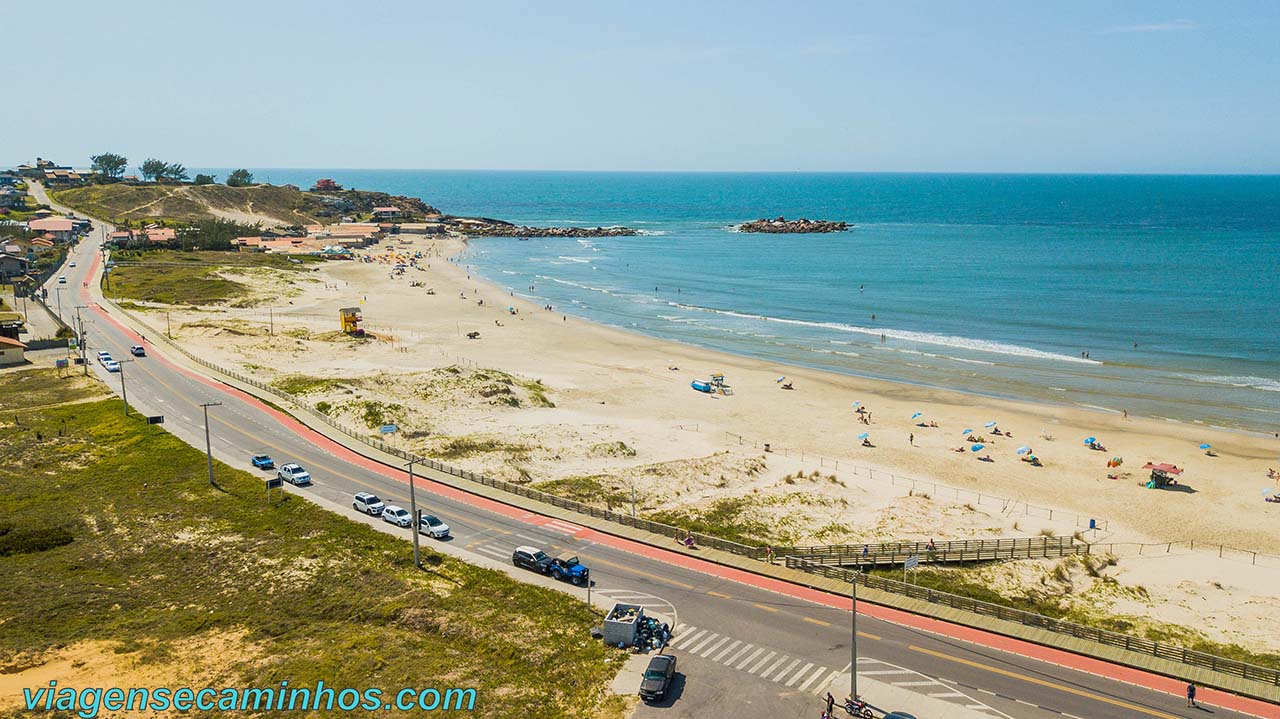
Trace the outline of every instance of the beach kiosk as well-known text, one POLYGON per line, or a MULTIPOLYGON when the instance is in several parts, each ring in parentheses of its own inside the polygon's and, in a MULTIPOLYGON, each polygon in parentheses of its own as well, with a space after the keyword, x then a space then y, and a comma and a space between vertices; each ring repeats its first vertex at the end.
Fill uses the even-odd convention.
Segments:
POLYGON ((360 337, 365 335, 364 330, 360 325, 362 321, 362 316, 358 307, 349 307, 339 309, 341 331, 346 334, 360 337))
POLYGON ((1183 473, 1183 469, 1179 468, 1175 465, 1164 463, 1148 463, 1143 466, 1143 470, 1151 470, 1151 475, 1150 480, 1146 483, 1147 488, 1160 489, 1169 486, 1175 486, 1179 483, 1176 478, 1183 473))

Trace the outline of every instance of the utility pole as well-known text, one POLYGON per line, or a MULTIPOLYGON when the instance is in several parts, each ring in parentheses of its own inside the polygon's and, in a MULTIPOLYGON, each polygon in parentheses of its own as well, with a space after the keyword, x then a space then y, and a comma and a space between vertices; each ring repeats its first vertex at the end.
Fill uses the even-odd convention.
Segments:
POLYGON ((206 441, 206 448, 208 475, 208 481, 211 486, 216 488, 217 486, 214 480, 212 462, 210 434, 208 415, 208 408, 214 406, 222 406, 219 400, 214 402, 203 403, 199 406, 203 407, 206 441))
POLYGON ((170 317, 170 313, 166 310, 166 334, 169 339, 172 339, 171 326, 170 317))
POLYGON ((415 567, 421 568, 419 541, 419 524, 421 520, 416 505, 416 497, 413 466, 417 460, 415 459, 409 461, 407 465, 409 476, 409 480, 411 503, 411 514, 413 518, 413 523, 411 528, 413 543, 415 567))
POLYGON ((857 582, 860 574, 860 570, 855 570, 852 583, 851 642, 851 662, 850 666, 851 680, 851 697, 855 702, 858 700, 857 681, 857 660, 858 656, 857 649, 857 582))
POLYGON ((88 376, 88 370, 86 340, 83 322, 80 312, 81 309, 86 309, 86 306, 78 305, 75 308, 79 339, 78 339, 81 358, 82 361, 83 375, 88 376))
POLYGON ((58 317, 61 322, 63 320, 61 304, 61 298, 62 286, 59 285, 55 287, 57 297, 58 317))
POLYGON ((270 322, 269 335, 272 336, 274 335, 274 319, 273 308, 269 308, 269 316, 270 322))
POLYGON ((636 517, 636 491, 635 484, 633 479, 630 484, 631 494, 631 515, 633 519, 636 517))
POLYGON ((130 359, 123 359, 115 360, 119 366, 121 380, 122 394, 124 405, 124 413, 126 417, 129 415, 129 407, 127 399, 127 392, 125 380, 125 364, 134 360, 130 359))

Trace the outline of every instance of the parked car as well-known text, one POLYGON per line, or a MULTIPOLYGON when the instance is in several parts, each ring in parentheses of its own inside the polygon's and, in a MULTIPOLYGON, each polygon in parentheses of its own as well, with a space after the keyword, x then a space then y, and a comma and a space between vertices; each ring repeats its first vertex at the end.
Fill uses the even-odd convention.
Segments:
POLYGON ((354 495, 353 500, 353 508, 363 513, 376 517, 381 515, 385 507, 384 503, 374 494, 365 492, 361 492, 354 495))
POLYGON ((668 654, 663 654, 652 657, 643 675, 639 691, 640 697, 646 701, 654 701, 663 698, 666 694, 674 678, 676 662, 676 657, 668 654))
POLYGON ((109 358, 103 362, 104 369, 111 373, 116 373, 122 371, 119 362, 109 358))
POLYGON ((273 469, 275 465, 273 460, 269 455, 263 454, 252 455, 251 462, 254 467, 260 469, 273 469))
POLYGON ((280 467, 277 471, 277 477, 294 485, 304 485, 312 483, 311 475, 302 467, 295 463, 289 463, 280 467))
POLYGON ((99 362, 105 362, 111 360, 112 358, 109 352, 105 351, 98 351, 96 356, 99 362))
POLYGON ((533 570, 546 574, 550 572, 551 557, 543 551, 531 546, 519 546, 513 552, 512 561, 515 566, 533 570))
POLYGON ((69 261, 69 267, 73 267, 72 268, 76 267, 76 263, 77 264, 75 261, 71 261, 70 263, 69 261))
POLYGON ((408 511, 396 505, 390 505, 385 507, 381 514, 383 521, 392 523, 402 527, 409 527, 412 523, 412 516, 408 511))
POLYGON ((424 514, 419 518, 418 531, 437 539, 442 539, 448 537, 450 533, 450 527, 434 515, 424 514))
POLYGON ((552 577, 558 580, 568 580, 577 586, 589 581, 589 570, 585 565, 581 564, 578 557, 571 553, 565 553, 553 559, 550 564, 549 570, 552 577))
POLYGON ((58 279, 58 284, 63 285, 67 284, 67 278, 64 276, 60 276, 58 279))
POLYGON ((146 352, 144 347, 140 345, 135 345, 130 347, 130 352, 133 356, 138 357, 146 357, 146 352))

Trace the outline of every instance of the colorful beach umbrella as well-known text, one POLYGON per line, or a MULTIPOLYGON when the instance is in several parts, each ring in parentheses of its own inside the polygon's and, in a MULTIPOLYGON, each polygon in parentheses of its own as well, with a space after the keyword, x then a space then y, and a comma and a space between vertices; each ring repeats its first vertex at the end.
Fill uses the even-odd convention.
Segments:
POLYGON ((993 421, 989 422, 984 425, 985 428, 991 428, 996 426, 997 422, 993 421))
POLYGON ((985 448, 985 444, 973 444, 970 449, 974 452, 978 452, 985 448))
POLYGON ((963 430, 962 431, 962 435, 967 435, 973 432, 973 430, 968 428, 967 428, 963 430))
POLYGON ((869 437, 869 433, 865 432, 857 436, 858 439, 866 439, 869 437))
POLYGON ((1022 446, 1016 450, 1016 453, 1020 455, 1024 454, 1028 454, 1033 450, 1028 446, 1022 446))
POLYGON ((1212 446, 1208 443, 1204 443, 1200 445, 1200 449, 1208 449, 1212 446))
POLYGON ((1091 436, 1084 439, 1083 444, 1086 445, 1090 445, 1096 442, 1096 437, 1091 436))
POLYGON ((921 412, 916 412, 911 415, 911 419, 915 419, 920 417, 924 414, 921 412))

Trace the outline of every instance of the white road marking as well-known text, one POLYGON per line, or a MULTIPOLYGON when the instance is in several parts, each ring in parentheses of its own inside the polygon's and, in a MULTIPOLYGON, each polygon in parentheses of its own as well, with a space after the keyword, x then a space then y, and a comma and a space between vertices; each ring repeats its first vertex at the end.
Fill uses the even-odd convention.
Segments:
POLYGON ((928 693, 928 697, 943 698, 963 697, 967 696, 959 692, 950 691, 948 692, 932 692, 928 693))
POLYGON ((749 672, 754 675, 762 668, 764 664, 777 655, 777 651, 770 651, 759 663, 755 664, 749 672))
POLYGON ((700 656, 705 658, 725 644, 731 639, 726 636, 721 638, 718 642, 709 646, 706 650, 699 653, 700 656))
POLYGON ((764 671, 760 673, 759 677, 766 679, 784 663, 790 658, 789 655, 784 655, 778 659, 764 671))
POLYGON ((814 662, 808 662, 804 667, 796 672, 786 683, 787 687, 793 686, 798 679, 799 679, 814 666, 814 662))
POLYGON ((755 652, 749 655, 738 664, 733 667, 736 669, 741 670, 766 650, 763 646, 755 650, 755 652))
POLYGON ((922 686, 941 685, 934 680, 927 680, 925 681, 914 681, 892 682, 893 686, 903 687, 922 686))
POLYGON ((772 676, 771 681, 777 682, 781 682, 784 676, 800 663, 801 660, 797 658, 792 660, 792 662, 772 676))
MULTIPOLYGON (((706 634, 707 630, 698 630, 691 635, 682 635, 673 639, 668 643, 672 646, 696 640, 700 637, 706 634)), ((694 629, 692 626, 690 629, 694 629)))
POLYGON ((909 670, 901 669, 894 669, 892 670, 883 670, 861 671, 857 672, 861 676, 876 676, 883 675, 906 674, 914 673, 909 670))
POLYGON ((712 658, 715 661, 720 662, 722 658, 731 652, 741 644, 741 640, 735 640, 735 641, 712 658))
POLYGON ((810 676, 807 680, 798 687, 799 691, 804 691, 808 689, 809 685, 821 676, 827 671, 826 667, 818 667, 815 673, 810 676))
POLYGON ((715 640, 719 635, 718 633, 712 632, 701 641, 694 645, 690 644, 686 646, 686 651, 690 653, 695 653, 701 650, 706 645, 715 640))
MULTIPOLYGON (((753 648, 754 644, 746 644, 739 649, 730 657, 723 660, 723 664, 730 666, 753 648)), ((717 656, 716 660, 721 662, 721 657, 717 656)))

